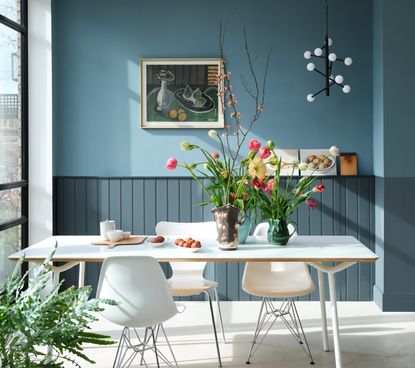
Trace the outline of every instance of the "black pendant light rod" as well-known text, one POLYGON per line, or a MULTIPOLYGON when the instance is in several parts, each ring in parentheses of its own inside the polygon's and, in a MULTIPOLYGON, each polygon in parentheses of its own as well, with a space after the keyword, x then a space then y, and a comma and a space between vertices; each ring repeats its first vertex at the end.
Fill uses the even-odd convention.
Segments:
POLYGON ((329 52, 332 45, 332 40, 329 36, 329 7, 328 0, 325 0, 325 27, 326 35, 325 33, 324 43, 320 48, 316 48, 314 52, 310 51, 306 51, 304 54, 305 59, 310 59, 315 58, 320 59, 324 59, 324 73, 317 69, 316 65, 311 62, 307 65, 307 69, 311 72, 315 72, 323 77, 325 81, 325 87, 316 93, 307 95, 307 99, 309 102, 313 102, 316 96, 325 91, 326 96, 330 96, 330 90, 332 86, 336 85, 342 88, 343 92, 347 94, 351 91, 351 87, 347 84, 343 84, 344 79, 342 75, 333 76, 333 70, 334 62, 339 61, 348 66, 352 65, 352 60, 350 57, 344 58, 337 58, 337 54, 329 52))
POLYGON ((325 48, 325 56, 326 82, 326 96, 330 96, 330 83, 329 79, 330 71, 329 50, 329 22, 328 15, 329 17, 328 8, 328 0, 325 0, 326 4, 326 27, 325 48))

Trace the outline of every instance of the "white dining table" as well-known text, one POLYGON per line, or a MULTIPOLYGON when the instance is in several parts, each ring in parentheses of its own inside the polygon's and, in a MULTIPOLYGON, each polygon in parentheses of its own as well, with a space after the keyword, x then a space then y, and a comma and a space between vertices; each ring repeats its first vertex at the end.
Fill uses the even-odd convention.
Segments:
POLYGON ((53 236, 30 246, 10 256, 10 260, 17 260, 24 256, 25 261, 36 262, 42 262, 48 258, 57 243, 57 249, 51 260, 50 267, 53 273, 53 284, 58 285, 60 273, 79 265, 79 286, 84 286, 85 270, 85 262, 102 262, 109 257, 116 256, 150 256, 161 262, 172 262, 176 261, 197 262, 268 262, 272 261, 283 262, 304 262, 317 269, 322 323, 323 347, 325 351, 329 351, 324 280, 324 274, 328 275, 333 336, 333 340, 336 368, 342 367, 336 292, 335 274, 357 263, 368 262, 375 262, 379 257, 353 236, 297 236, 292 238, 287 246, 277 246, 268 244, 265 237, 249 237, 246 244, 239 245, 237 249, 232 251, 224 251, 219 249, 213 239, 204 239, 201 248, 198 252, 194 252, 176 247, 173 242, 169 242, 160 247, 155 247, 147 242, 142 244, 119 246, 111 248, 91 244, 100 236, 53 236), (58 266, 54 262, 63 262, 58 266))

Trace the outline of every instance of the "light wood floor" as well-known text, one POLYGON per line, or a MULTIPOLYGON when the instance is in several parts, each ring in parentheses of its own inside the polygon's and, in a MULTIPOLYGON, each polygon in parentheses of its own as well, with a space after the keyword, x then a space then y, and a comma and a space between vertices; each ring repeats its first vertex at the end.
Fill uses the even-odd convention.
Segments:
MULTIPOLYGON (((415 313, 382 313, 374 303, 360 302, 339 303, 343 368, 415 368, 415 313)), ((217 367, 216 351, 213 337, 208 304, 204 302, 184 302, 187 308, 185 312, 176 316, 165 324, 166 331, 170 340, 180 367, 209 368, 217 367)), ((259 309, 259 302, 223 302, 223 314, 228 344, 220 344, 224 367, 247 367, 245 363, 259 309)), ((250 367, 261 368, 272 367, 291 368, 310 367, 309 362, 304 354, 287 330, 279 322, 254 356, 250 367)), ((327 353, 322 351, 319 304, 315 302, 301 302, 297 304, 317 367, 325 368, 334 367, 334 355, 332 351, 327 353)), ((89 347, 84 352, 97 363, 93 366, 102 368, 111 367, 116 351, 116 346, 108 347, 89 347)), ((101 319, 93 326, 94 330, 110 335, 117 340, 120 335, 121 328, 101 319)), ((150 366, 155 367, 150 351, 146 359, 150 366)), ((162 341, 160 348, 168 356, 167 346, 162 341)), ((92 366, 79 360, 81 367, 90 367, 92 366)), ((139 367, 138 359, 131 367, 139 367)))

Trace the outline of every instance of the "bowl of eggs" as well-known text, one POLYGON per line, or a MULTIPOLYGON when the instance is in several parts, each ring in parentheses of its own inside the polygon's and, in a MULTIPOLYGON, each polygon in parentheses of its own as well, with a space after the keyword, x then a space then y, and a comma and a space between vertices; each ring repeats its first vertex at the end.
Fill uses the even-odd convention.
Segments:
POLYGON ((184 239, 180 238, 176 239, 174 243, 176 247, 182 250, 188 251, 191 252, 196 252, 200 250, 201 248, 201 242, 190 237, 184 239))
POLYGON ((307 157, 306 162, 308 166, 309 170, 323 172, 328 170, 334 166, 335 162, 333 158, 329 156, 324 154, 319 154, 321 155, 311 155, 307 157))

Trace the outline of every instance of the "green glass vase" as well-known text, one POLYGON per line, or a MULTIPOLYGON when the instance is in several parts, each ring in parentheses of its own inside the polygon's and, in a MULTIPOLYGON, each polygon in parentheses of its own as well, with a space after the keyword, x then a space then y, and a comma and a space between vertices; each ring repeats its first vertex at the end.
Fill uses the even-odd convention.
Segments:
POLYGON ((291 237, 297 230, 297 226, 293 221, 287 222, 285 218, 279 218, 275 219, 268 219, 269 224, 269 228, 267 238, 269 243, 271 244, 285 246, 288 242, 291 237), (293 224, 294 230, 290 233, 288 226, 288 224, 293 224))

